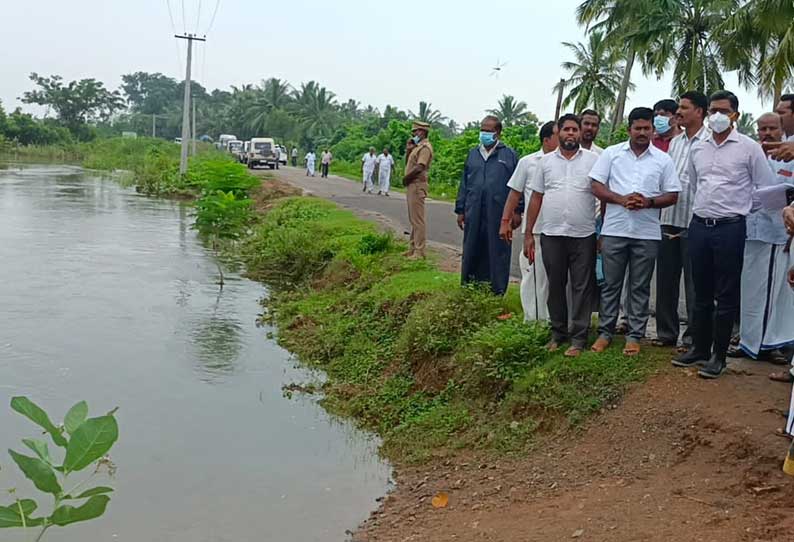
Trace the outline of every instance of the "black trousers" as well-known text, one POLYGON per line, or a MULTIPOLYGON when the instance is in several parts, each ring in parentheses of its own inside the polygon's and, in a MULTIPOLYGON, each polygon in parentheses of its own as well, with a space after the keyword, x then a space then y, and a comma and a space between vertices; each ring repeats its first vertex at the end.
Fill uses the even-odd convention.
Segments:
POLYGON ((292 157, 292 166, 295 167, 297 166, 297 157, 292 157))
POLYGON ((742 273, 746 232, 746 223, 743 217, 735 222, 708 225, 696 219, 692 220, 689 230, 689 254, 691 262, 696 299, 694 313, 695 326, 694 333, 694 346, 700 354, 712 354, 724 362, 728 349, 734 323, 739 316, 742 273))
POLYGON ((327 178, 328 176, 329 168, 329 164, 325 163, 324 163, 322 164, 321 165, 321 177, 323 177, 327 178))
POLYGON ((686 302, 687 320, 687 328, 683 336, 683 343, 688 346, 693 341, 694 321, 695 293, 688 247, 689 243, 687 229, 673 226, 662 226, 662 240, 660 244, 657 262, 657 286, 656 305, 657 339, 676 344, 680 335, 679 303, 681 278, 683 273, 686 302))
POLYGON ((584 238, 541 235, 541 246, 544 266, 547 273, 549 284, 548 309, 551 323, 553 340, 560 343, 570 338, 572 345, 582 348, 586 345, 592 310, 592 301, 596 286, 595 268, 596 258, 596 238, 594 234, 584 238), (571 306, 570 329, 569 324, 567 289, 569 274, 571 282, 571 306))

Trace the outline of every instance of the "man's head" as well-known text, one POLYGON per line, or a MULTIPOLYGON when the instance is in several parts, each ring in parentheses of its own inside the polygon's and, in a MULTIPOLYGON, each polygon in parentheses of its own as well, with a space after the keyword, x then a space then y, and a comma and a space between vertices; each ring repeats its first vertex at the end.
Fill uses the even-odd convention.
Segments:
POLYGON ((756 120, 758 137, 761 143, 770 142, 780 142, 783 138, 783 125, 781 121, 781 116, 776 113, 769 113, 765 113, 756 120))
POLYGON ((729 91, 723 90, 713 93, 710 98, 709 111, 709 124, 712 131, 718 134, 722 134, 729 130, 739 117, 739 101, 735 94, 729 91))
POLYGON ((388 156, 389 152, 389 151, 388 147, 384 147, 383 150, 383 154, 387 156, 388 156))
POLYGON ((581 125, 581 142, 588 146, 594 142, 599 132, 601 119, 600 114, 591 109, 586 109, 580 113, 581 125))
POLYGON ((654 110, 646 107, 638 107, 631 111, 628 118, 629 124, 628 133, 633 146, 642 148, 649 145, 653 132, 653 126, 654 110))
POLYGON ((369 149, 369 153, 372 155, 374 155, 376 151, 375 147, 370 147, 369 149))
POLYGON ((492 147, 498 140, 502 131, 502 123, 498 117, 491 115, 487 115, 482 121, 480 127, 480 142, 486 147, 492 147))
POLYGON ((568 151, 574 151, 578 149, 580 143, 582 130, 582 122, 578 116, 571 114, 561 116, 557 123, 559 141, 561 149, 568 151))
POLYGON ((688 91, 681 95, 679 99, 678 109, 676 114, 678 125, 683 128, 696 127, 701 126, 707 115, 708 105, 708 97, 700 91, 688 91))
POLYGON ((429 131, 430 127, 429 123, 427 123, 420 121, 414 121, 412 127, 412 136, 421 140, 427 138, 429 131))
POLYGON ((654 126, 656 133, 663 136, 666 134, 670 134, 677 126, 676 119, 676 114, 678 109, 678 105, 673 99, 665 99, 656 103, 653 108, 654 112, 654 126))
POLYGON ((788 136, 794 136, 794 94, 786 94, 781 96, 780 100, 776 107, 776 113, 780 116, 785 134, 788 136))
POLYGON ((553 121, 550 121, 541 126, 539 134, 543 151, 547 153, 556 149, 559 145, 557 123, 553 121))

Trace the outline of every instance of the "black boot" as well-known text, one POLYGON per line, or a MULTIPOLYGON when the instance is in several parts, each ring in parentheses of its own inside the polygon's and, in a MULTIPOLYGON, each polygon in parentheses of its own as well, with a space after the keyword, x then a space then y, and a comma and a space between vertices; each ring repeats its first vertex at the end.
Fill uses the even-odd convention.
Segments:
POLYGON ((715 379, 720 377, 726 370, 726 364, 725 359, 715 354, 709 361, 707 365, 706 365, 697 372, 699 376, 706 379, 715 379))
POLYGON ((707 363, 710 357, 709 353, 700 353, 697 348, 691 346, 688 351, 679 355, 672 360, 672 364, 677 367, 691 367, 707 363))

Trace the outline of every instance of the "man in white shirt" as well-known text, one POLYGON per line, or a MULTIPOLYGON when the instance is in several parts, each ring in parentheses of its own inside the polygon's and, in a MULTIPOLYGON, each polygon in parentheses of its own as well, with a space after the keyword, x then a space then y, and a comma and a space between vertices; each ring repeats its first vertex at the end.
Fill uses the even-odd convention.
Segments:
POLYGON ((650 144, 653 133, 654 110, 647 108, 636 108, 629 114, 629 131, 630 141, 609 147, 602 154, 590 173, 593 194, 607 207, 600 238, 605 281, 601 294, 601 309, 599 319, 599 336, 591 350, 602 353, 610 344, 614 335, 620 308, 620 296, 628 268, 629 293, 627 301, 628 329, 624 354, 634 356, 640 353, 640 340, 644 337, 649 316, 650 284, 661 238, 659 210, 676 204, 681 187, 672 159, 665 153, 650 144))
POLYGON ((306 176, 315 177, 316 155, 313 150, 309 150, 305 157, 306 171, 306 176))
POLYGON ((333 156, 329 149, 325 149, 321 156, 321 178, 327 178, 329 173, 329 168, 333 158, 333 156))
POLYGON ((377 159, 374 147, 370 147, 369 152, 364 155, 361 160, 362 164, 363 188, 362 192, 367 192, 371 194, 373 191, 373 176, 377 159))
MULTIPOLYGON (((513 174, 507 184, 511 190, 504 208, 499 236, 508 243, 512 243, 512 220, 516 213, 522 198, 527 206, 532 194, 530 183, 534 176, 538 162, 542 156, 555 150, 558 145, 557 122, 551 121, 544 124, 540 130, 541 149, 520 159, 513 174)), ((519 256, 519 265, 522 276, 520 288, 520 296, 526 321, 547 320, 549 315, 547 306, 548 296, 548 282, 545 270, 539 241, 542 224, 542 212, 531 232, 527 236, 527 220, 521 220, 525 243, 528 236, 536 237, 535 263, 530 263, 523 250, 519 256)))
POLYGON ((388 148, 384 148, 382 153, 377 157, 376 162, 378 169, 379 190, 378 195, 389 196, 391 173, 394 165, 394 161, 393 157, 390 153, 388 148))
MULTIPOLYGON (((527 214, 527 227, 534 231, 541 209, 545 215, 541 228, 541 247, 546 256, 544 263, 549 282, 548 310, 552 329, 552 338, 547 347, 550 351, 557 351, 561 344, 570 340, 571 345, 565 352, 566 357, 579 357, 586 345, 594 292, 596 287, 595 276, 596 249, 594 199, 588 176, 599 155, 580 148, 581 124, 579 117, 569 114, 558 119, 559 149, 541 157, 530 185, 532 193, 527 214), (571 319, 569 324, 567 287, 569 276, 571 280, 571 319)), ((533 234, 525 237, 525 256, 534 264, 536 247, 533 234)))
POLYGON ((783 141, 794 141, 794 94, 783 94, 776 108, 776 113, 780 116, 784 132, 783 141))
POLYGON ((599 113, 591 109, 586 109, 579 114, 582 124, 582 131, 580 144, 581 148, 592 151, 599 155, 603 152, 602 148, 595 144, 595 140, 599 134, 601 118, 599 113))

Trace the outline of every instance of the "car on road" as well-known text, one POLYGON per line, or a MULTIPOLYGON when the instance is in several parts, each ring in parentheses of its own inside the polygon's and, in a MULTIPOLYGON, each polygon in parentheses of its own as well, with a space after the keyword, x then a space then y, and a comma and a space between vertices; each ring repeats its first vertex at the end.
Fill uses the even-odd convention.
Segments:
POLYGON ((242 154, 244 145, 243 141, 237 140, 233 140, 228 142, 228 150, 239 162, 240 158, 241 153, 242 154))
POLYGON ((267 166, 271 169, 279 169, 279 150, 273 138, 261 137, 259 138, 251 138, 250 143, 249 150, 247 154, 247 166, 252 169, 258 166, 267 166))
POLYGON ((288 153, 286 147, 282 145, 279 145, 280 152, 279 157, 279 161, 281 164, 286 166, 288 161, 288 153))
POLYGON ((228 151, 228 143, 231 141, 237 140, 237 137, 235 135, 225 134, 221 134, 218 139, 216 145, 218 149, 228 151))

